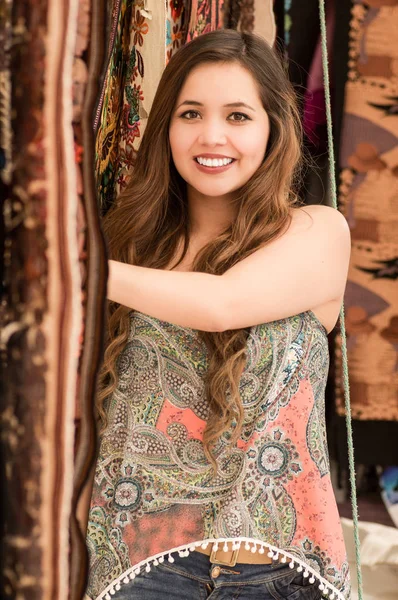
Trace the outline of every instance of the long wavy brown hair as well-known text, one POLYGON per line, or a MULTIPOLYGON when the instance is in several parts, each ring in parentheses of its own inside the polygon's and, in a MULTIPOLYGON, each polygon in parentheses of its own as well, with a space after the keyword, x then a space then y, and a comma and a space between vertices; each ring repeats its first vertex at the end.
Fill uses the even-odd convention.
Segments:
MULTIPOLYGON (((103 220, 103 228, 108 248, 109 258, 126 263, 160 269, 167 267, 176 256, 180 242, 184 241, 182 254, 174 266, 180 263, 188 249, 190 229, 185 181, 178 173, 172 160, 168 137, 169 124, 180 91, 190 71, 199 64, 224 62, 237 63, 249 71, 257 83, 262 103, 270 122, 270 135, 264 159, 259 168, 235 194, 237 217, 224 231, 201 249, 193 263, 193 271, 221 275, 237 263, 282 234, 290 224, 292 208, 300 204, 295 191, 301 163, 302 130, 294 90, 288 79, 286 69, 279 57, 260 36, 224 29, 201 35, 180 49, 170 60, 161 77, 129 182, 103 220)), ((217 332, 197 331, 208 351, 208 369, 204 381, 209 408, 209 416, 203 436, 204 453, 217 474, 216 456, 219 443, 235 445, 242 430, 244 414, 239 388, 239 381, 246 362, 246 350, 249 328, 217 332)), ((127 342, 131 309, 117 303, 107 301, 107 324, 104 360, 100 371, 97 410, 101 435, 107 426, 106 405, 118 383, 117 358, 127 342)))

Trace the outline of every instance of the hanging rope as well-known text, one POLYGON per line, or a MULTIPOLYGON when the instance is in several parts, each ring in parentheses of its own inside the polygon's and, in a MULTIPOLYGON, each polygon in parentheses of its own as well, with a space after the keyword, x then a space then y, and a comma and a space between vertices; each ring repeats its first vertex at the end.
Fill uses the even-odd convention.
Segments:
MULTIPOLYGON (((358 529, 358 509, 357 504, 354 453, 352 432, 349 381, 344 308, 344 302, 341 307, 340 320, 342 344, 342 359, 345 401, 348 453, 350 477, 351 497, 354 531, 354 535, 356 559, 356 568, 358 587, 358 600, 362 600, 362 577, 360 563, 360 543, 358 529)), ((327 123, 328 149, 329 154, 330 182, 331 195, 334 208, 338 210, 337 203, 335 164, 331 110, 327 46, 327 39, 325 9, 325 4, 324 0, 319 0, 320 24, 321 34, 322 57, 327 123)))

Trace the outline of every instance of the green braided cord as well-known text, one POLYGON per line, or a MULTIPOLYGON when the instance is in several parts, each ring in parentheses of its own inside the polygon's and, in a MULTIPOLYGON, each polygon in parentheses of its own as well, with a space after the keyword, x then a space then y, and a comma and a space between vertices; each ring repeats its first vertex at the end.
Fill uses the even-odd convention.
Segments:
MULTIPOLYGON (((347 357, 344 304, 342 304, 340 315, 340 320, 342 344, 342 357, 345 401, 347 436, 350 477, 351 497, 354 531, 357 579, 358 585, 358 600, 362 600, 362 577, 360 563, 360 543, 358 529, 358 512, 356 492, 354 453, 352 433, 351 414, 349 386, 348 361, 347 357)), ((325 98, 327 121, 328 146, 329 156, 331 197, 333 202, 334 208, 338 209, 337 202, 335 166, 331 111, 329 79, 325 6, 324 0, 319 0, 323 73, 324 78, 325 98)))

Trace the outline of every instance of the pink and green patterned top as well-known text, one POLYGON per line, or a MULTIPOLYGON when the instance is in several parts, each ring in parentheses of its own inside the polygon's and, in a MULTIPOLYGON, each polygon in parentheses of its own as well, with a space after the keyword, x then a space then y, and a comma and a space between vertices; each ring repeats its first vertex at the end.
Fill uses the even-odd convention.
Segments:
POLYGON ((86 599, 110 599, 115 590, 159 562, 172 559, 173 552, 185 557, 197 547, 216 542, 237 548, 241 544, 289 563, 322 589, 325 598, 344 600, 350 599, 349 571, 341 525, 331 481, 326 437, 324 397, 329 365, 327 332, 312 311, 250 328, 247 344, 247 360, 240 382, 240 392, 244 407, 244 425, 240 439, 232 449, 228 444, 228 431, 221 437, 216 449, 219 472, 215 479, 203 451, 202 437, 208 415, 203 379, 208 363, 207 348, 194 329, 183 327, 132 310, 129 338, 118 360, 119 383, 109 402, 108 415, 109 425, 102 438, 96 468, 87 535, 90 566, 86 599))

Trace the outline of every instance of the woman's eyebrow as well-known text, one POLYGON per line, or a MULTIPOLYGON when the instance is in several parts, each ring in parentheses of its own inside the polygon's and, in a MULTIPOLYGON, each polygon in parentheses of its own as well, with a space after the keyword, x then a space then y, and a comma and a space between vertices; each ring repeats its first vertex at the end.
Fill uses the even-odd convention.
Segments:
MULTIPOLYGON (((224 107, 244 107, 256 112, 254 108, 243 102, 233 102, 231 103, 225 104, 224 107)), ((177 109, 184 105, 191 105, 203 107, 203 104, 197 101, 191 100, 186 100, 180 104, 177 108, 177 109)))

